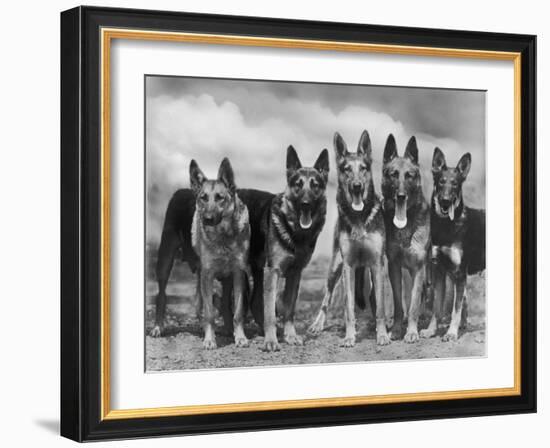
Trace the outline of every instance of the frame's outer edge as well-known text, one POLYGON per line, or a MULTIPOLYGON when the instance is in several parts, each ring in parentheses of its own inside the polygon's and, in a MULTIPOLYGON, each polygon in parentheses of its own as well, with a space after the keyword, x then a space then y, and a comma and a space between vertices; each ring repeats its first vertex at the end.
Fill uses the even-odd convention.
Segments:
POLYGON ((81 313, 81 297, 80 278, 82 253, 80 241, 81 205, 81 138, 82 88, 81 77, 82 73, 81 58, 81 8, 74 8, 61 14, 61 172, 61 348, 61 401, 60 405, 61 415, 60 433, 64 436, 77 441, 83 441, 82 426, 82 393, 81 334, 82 330, 81 313))
POLYGON ((61 434, 76 441, 148 437, 156 436, 323 426, 409 420, 536 412, 536 229, 535 78, 535 36, 350 24, 314 22, 289 20, 91 7, 80 7, 61 13, 61 249, 61 434), (228 414, 212 414, 195 416, 101 420, 100 332, 101 284, 100 263, 101 174, 100 157, 100 27, 136 28, 208 33, 366 42, 522 52, 521 87, 522 201, 521 304, 521 395, 506 397, 340 407, 277 411, 258 411, 228 414))
POLYGON ((521 63, 521 142, 522 186, 521 199, 522 203, 521 244, 522 249, 521 266, 522 287, 521 316, 521 336, 522 344, 521 367, 522 373, 521 382, 522 394, 527 402, 525 406, 533 412, 537 412, 537 191, 537 171, 536 167, 537 151, 536 137, 537 121, 536 113, 537 71, 536 59, 537 55, 537 41, 536 36, 532 36, 523 49, 521 63))

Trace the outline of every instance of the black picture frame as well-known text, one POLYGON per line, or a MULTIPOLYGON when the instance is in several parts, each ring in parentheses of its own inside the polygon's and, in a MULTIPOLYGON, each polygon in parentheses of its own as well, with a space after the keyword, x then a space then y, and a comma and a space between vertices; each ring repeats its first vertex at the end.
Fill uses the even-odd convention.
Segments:
POLYGON ((290 428, 535 412, 536 408, 536 278, 537 274, 536 229, 536 36, 526 35, 309 21, 91 7, 78 7, 61 13, 61 348, 61 435, 79 441, 290 428), (521 53, 521 303, 520 311, 521 335, 520 371, 521 394, 514 396, 280 410, 101 420, 101 263, 100 240, 101 232, 100 71, 100 31, 102 27, 252 36, 274 38, 359 42, 396 45, 515 52, 521 53))

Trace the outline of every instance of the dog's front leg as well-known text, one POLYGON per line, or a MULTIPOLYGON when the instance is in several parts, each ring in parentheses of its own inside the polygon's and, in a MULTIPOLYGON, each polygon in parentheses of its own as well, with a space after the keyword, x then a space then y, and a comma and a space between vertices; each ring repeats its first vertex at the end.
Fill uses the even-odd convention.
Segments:
POLYGON ((264 270, 264 341, 263 351, 276 351, 280 350, 280 346, 277 340, 276 329, 276 304, 280 274, 280 270, 277 268, 266 267, 264 270))
POLYGON ((217 348, 215 337, 214 324, 213 288, 214 276, 212 272, 201 268, 200 276, 201 294, 203 301, 203 323, 205 336, 204 337, 203 345, 205 349, 209 350, 217 348))
POLYGON ((371 269, 371 275, 376 297, 376 325, 377 345, 386 345, 390 344, 391 340, 386 327, 385 305, 384 292, 384 267, 383 256, 381 256, 374 266, 371 269))
POLYGON ((432 306, 432 316, 429 324, 427 328, 420 331, 420 337, 425 338, 431 338, 436 334, 438 326, 438 321, 441 317, 441 312, 445 298, 446 282, 446 273, 444 268, 439 264, 432 264, 432 276, 434 295, 432 306))
POLYGON ((344 282, 345 302, 345 316, 346 334, 340 345, 344 347, 352 347, 355 345, 356 337, 355 305, 354 289, 355 275, 355 268, 350 266, 349 264, 344 261, 342 273, 344 282))
POLYGON ((244 272, 240 269, 236 269, 233 274, 233 290, 235 303, 233 317, 233 321, 235 345, 238 347, 247 347, 249 342, 245 335, 243 325, 243 305, 244 299, 243 295, 244 287, 243 283, 244 279, 244 272))
POLYGON ((408 316, 408 320, 407 331, 403 340, 407 343, 416 343, 419 339, 418 326, 418 322, 421 299, 426 276, 425 275, 425 269, 422 264, 419 268, 417 267, 410 269, 410 273, 413 283, 411 294, 411 301, 408 316))
POLYGON ((283 297, 284 311, 284 340, 290 345, 303 345, 303 339, 297 335, 294 325, 294 312, 299 291, 299 287, 301 276, 301 270, 297 270, 289 274, 286 280, 283 297))
MULTIPOLYGON (((403 317, 402 294, 402 272, 401 263, 388 257, 388 268, 390 281, 392 289, 394 305, 394 319, 391 331, 391 339, 398 340, 403 337, 403 317)), ((378 303, 378 296, 377 298, 377 305, 378 303)))
POLYGON ((447 332, 443 337, 443 341, 456 341, 458 338, 458 332, 462 317, 462 310, 463 306, 466 281, 466 274, 463 272, 459 272, 456 276, 455 281, 455 285, 453 306, 451 322, 447 332))

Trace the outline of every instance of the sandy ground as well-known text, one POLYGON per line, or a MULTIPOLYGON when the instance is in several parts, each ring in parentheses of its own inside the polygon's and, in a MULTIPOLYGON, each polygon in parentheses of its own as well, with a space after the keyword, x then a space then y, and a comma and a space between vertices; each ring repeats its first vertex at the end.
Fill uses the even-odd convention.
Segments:
MULTIPOLYGON (((266 353, 261 350, 263 339, 253 321, 249 318, 244 330, 251 343, 247 348, 236 348, 231 335, 222 333, 223 320, 219 316, 216 320, 218 349, 206 351, 202 347, 202 328, 195 315, 193 278, 171 282, 167 291, 169 295, 165 336, 161 338, 151 338, 148 334, 154 323, 154 299, 156 284, 152 281, 147 284, 146 318, 146 370, 151 371, 221 368, 302 364, 337 363, 391 360, 402 360, 485 356, 485 276, 469 277, 467 290, 469 311, 468 326, 460 334, 457 342, 443 342, 441 338, 447 327, 441 325, 437 336, 430 339, 421 339, 418 343, 408 344, 402 341, 393 341, 389 346, 376 347, 374 322, 369 310, 357 312, 357 342, 354 348, 341 348, 339 343, 344 334, 343 313, 341 299, 336 301, 328 316, 325 330, 319 337, 310 337, 305 333, 316 314, 323 294, 324 280, 319 268, 305 273, 300 292, 295 321, 297 333, 304 336, 304 346, 290 346, 282 342, 282 328, 278 327, 281 352, 266 353)), ((429 320, 429 311, 425 311, 418 328, 425 328, 429 320)), ((388 284, 385 290, 388 301, 391 291, 388 284)))

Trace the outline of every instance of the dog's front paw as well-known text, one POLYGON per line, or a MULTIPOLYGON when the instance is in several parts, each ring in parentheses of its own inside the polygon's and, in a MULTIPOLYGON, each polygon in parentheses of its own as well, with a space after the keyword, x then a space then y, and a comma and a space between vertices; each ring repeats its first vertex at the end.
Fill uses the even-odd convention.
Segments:
POLYGON ((388 345, 391 343, 391 340, 389 335, 387 334, 379 334, 381 335, 377 335, 377 345, 383 346, 388 345))
POLYGON ((427 328, 420 331, 420 336, 421 338, 425 338, 427 339, 432 337, 435 335, 435 331, 429 328, 427 328))
POLYGON ((415 331, 412 330, 408 331, 407 330, 406 336, 405 334, 404 341, 407 343, 415 343, 419 341, 419 336, 418 331, 414 330, 415 331))
POLYGON ((341 347, 348 348, 354 347, 356 341, 355 338, 356 337, 349 337, 345 337, 345 338, 341 340, 340 345, 341 347))
POLYGON ((215 339, 204 339, 203 344, 203 348, 206 350, 213 350, 217 348, 217 345, 215 339))
POLYGON ((300 346, 303 345, 303 338, 295 334, 290 334, 292 335, 285 335, 285 342, 290 345, 300 346))
POLYGON ((161 337, 162 333, 162 330, 160 326, 158 325, 156 325, 150 332, 150 336, 154 338, 156 338, 161 337))
POLYGON ((448 331, 442 338, 443 341, 446 342, 455 342, 458 340, 458 336, 457 332, 452 331, 448 331))
POLYGON ((243 347, 248 347, 249 345, 249 341, 246 337, 242 336, 240 337, 236 337, 235 340, 235 346, 240 348, 243 347))
POLYGON ((267 352, 271 352, 280 351, 280 346, 277 340, 275 339, 266 339, 263 346, 263 351, 267 352))

